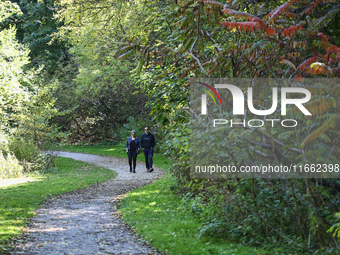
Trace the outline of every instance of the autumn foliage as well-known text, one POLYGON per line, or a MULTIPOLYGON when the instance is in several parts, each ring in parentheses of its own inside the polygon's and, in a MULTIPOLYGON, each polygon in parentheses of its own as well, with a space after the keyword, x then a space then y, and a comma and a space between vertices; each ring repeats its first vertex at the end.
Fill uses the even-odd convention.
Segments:
POLYGON ((179 7, 169 14, 167 18, 173 21, 175 26, 180 28, 180 36, 182 43, 176 50, 167 47, 159 48, 152 44, 141 47, 136 45, 127 45, 121 52, 121 57, 128 55, 125 51, 126 47, 137 49, 144 53, 146 66, 161 63, 165 65, 171 57, 185 62, 185 68, 183 74, 179 77, 183 77, 194 70, 207 76, 214 77, 218 69, 219 75, 228 76, 231 70, 234 77, 295 77, 317 75, 328 77, 339 76, 339 48, 331 42, 332 37, 324 33, 322 29, 336 16, 340 9, 335 1, 319 0, 313 1, 291 0, 277 6, 259 2, 259 6, 255 7, 249 6, 243 9, 236 1, 219 1, 189 0, 191 1, 178 1, 179 7), (218 43, 218 39, 222 34, 226 38, 233 38, 237 43, 236 47, 225 48, 218 43), (207 54, 203 53, 209 51, 205 48, 212 42, 215 42, 215 50, 207 54), (249 38, 255 38, 259 42, 250 48, 251 43, 249 38), (212 31, 206 32, 205 27, 214 27, 212 31), (218 25, 225 30, 222 32, 217 29, 218 25), (249 50, 243 51, 244 47, 249 50), (157 52, 156 56, 153 52, 157 52))

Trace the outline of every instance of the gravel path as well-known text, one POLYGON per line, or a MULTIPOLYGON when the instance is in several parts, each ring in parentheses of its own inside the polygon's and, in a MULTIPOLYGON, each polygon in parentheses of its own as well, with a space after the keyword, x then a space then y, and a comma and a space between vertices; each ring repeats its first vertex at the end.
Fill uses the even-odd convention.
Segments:
POLYGON ((164 176, 164 172, 155 167, 155 172, 147 173, 144 164, 137 162, 136 174, 128 172, 128 168, 127 159, 123 159, 87 154, 63 152, 53 152, 59 156, 66 157, 92 164, 116 171, 118 175, 115 179, 80 190, 63 194, 48 200, 41 208, 36 211, 36 215, 20 237, 16 242, 12 254, 134 254, 162 254, 135 235, 129 228, 120 218, 116 209, 116 204, 123 195, 132 190, 150 183, 164 176))

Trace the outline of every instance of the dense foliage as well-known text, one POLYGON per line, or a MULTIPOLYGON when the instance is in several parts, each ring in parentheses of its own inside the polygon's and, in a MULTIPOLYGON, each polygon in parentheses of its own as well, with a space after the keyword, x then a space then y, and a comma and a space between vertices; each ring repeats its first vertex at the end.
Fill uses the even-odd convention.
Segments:
POLYGON ((0 69, 1 73, 0 78, 0 141, 1 157, 0 178, 8 178, 22 175, 24 171, 38 170, 45 167, 50 162, 48 157, 41 154, 37 146, 41 146, 45 140, 50 140, 58 132, 56 127, 48 123, 49 119, 57 113, 53 108, 53 100, 48 93, 48 88, 40 86, 42 82, 41 77, 41 69, 33 67, 28 69, 31 63, 30 56, 30 51, 25 44, 17 39, 18 31, 13 24, 6 27, 14 17, 23 15, 19 6, 8 1, 0 1, 0 69))

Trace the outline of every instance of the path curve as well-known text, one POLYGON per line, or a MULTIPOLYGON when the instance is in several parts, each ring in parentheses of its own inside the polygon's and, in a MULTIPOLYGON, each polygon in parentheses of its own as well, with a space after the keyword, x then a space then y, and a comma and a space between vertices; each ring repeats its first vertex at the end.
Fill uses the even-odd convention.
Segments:
POLYGON ((135 235, 124 222, 120 219, 116 209, 116 203, 123 195, 132 190, 151 183, 165 175, 164 172, 157 168, 151 173, 147 173, 144 164, 137 162, 136 173, 129 173, 128 168, 127 159, 116 158, 89 154, 65 152, 53 152, 54 155, 70 158, 116 171, 118 175, 115 179, 83 189, 63 194, 47 200, 41 208, 36 211, 36 215, 20 237, 16 242, 12 254, 90 254, 162 254, 135 235))

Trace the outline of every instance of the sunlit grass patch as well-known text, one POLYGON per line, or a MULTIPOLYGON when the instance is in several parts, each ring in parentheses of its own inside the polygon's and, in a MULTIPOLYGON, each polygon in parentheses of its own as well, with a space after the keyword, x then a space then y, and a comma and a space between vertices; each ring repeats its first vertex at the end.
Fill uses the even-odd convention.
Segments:
POLYGON ((118 149, 116 148, 113 148, 105 150, 106 151, 116 151, 118 149))

